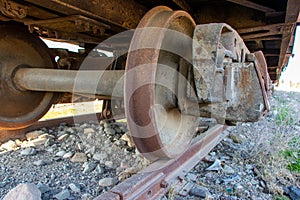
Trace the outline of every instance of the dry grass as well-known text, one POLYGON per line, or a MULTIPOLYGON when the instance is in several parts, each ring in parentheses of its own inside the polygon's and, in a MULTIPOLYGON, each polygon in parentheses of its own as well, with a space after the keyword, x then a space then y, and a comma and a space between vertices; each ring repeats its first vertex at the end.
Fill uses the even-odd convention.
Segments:
POLYGON ((273 100, 274 110, 273 115, 249 126, 238 126, 238 133, 246 133, 247 140, 242 145, 243 153, 241 158, 247 163, 254 164, 262 176, 261 178, 268 184, 268 188, 271 193, 279 194, 282 193, 282 186, 286 186, 293 185, 300 186, 300 172, 290 167, 293 162, 297 166, 297 161, 298 151, 300 155, 300 134, 295 125, 299 119, 297 117, 297 108, 296 110, 288 105, 280 97, 273 100))

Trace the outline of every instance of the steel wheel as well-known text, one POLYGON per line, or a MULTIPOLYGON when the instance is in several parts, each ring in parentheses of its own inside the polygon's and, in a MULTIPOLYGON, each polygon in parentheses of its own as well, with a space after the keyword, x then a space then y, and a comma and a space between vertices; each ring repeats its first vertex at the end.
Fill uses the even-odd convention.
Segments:
POLYGON ((32 35, 25 29, 9 24, 9 25, 0 25, 0 102, 1 107, 0 112, 0 129, 11 130, 23 128, 30 125, 39 119, 48 111, 56 97, 55 94, 47 92, 37 92, 23 91, 20 89, 15 87, 13 80, 13 75, 17 68, 24 66, 50 68, 54 68, 54 62, 47 50, 47 47, 39 38, 32 35))
POLYGON ((191 58, 192 46, 191 38, 195 27, 195 23, 189 14, 183 11, 173 11, 167 7, 159 6, 149 11, 143 18, 134 34, 130 47, 126 64, 125 83, 125 109, 127 121, 131 135, 139 151, 147 158, 151 160, 155 160, 161 158, 174 158, 185 151, 193 137, 197 117, 183 114, 180 108, 180 99, 178 96, 178 78, 182 75, 178 72, 179 64, 182 57, 189 62, 191 58))

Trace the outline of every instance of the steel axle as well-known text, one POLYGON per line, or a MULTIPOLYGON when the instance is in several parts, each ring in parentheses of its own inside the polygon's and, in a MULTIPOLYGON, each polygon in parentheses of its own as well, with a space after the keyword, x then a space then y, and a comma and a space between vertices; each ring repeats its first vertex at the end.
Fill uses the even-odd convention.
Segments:
POLYGON ((36 91, 59 92, 66 92, 87 94, 91 94, 107 96, 119 97, 123 97, 123 82, 124 70, 88 70, 84 71, 49 69, 25 68, 19 68, 16 72, 13 78, 15 84, 17 88, 23 90, 36 91))

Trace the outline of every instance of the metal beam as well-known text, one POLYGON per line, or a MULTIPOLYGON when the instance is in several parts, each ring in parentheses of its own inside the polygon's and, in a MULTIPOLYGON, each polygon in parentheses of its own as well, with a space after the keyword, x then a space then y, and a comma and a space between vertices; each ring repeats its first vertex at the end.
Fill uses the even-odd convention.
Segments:
POLYGON ((182 9, 190 13, 191 14, 192 14, 192 10, 193 10, 191 6, 184 0, 172 0, 174 3, 182 9))
POLYGON ((246 38, 243 38, 245 42, 246 41, 271 41, 280 40, 282 39, 281 36, 271 35, 267 36, 263 36, 261 37, 249 38, 251 37, 244 39, 246 38))
POLYGON ((262 26, 240 29, 237 31, 241 36, 244 40, 254 39, 258 38, 262 38, 276 35, 283 34, 292 34, 294 29, 294 23, 278 23, 280 24, 275 24, 262 26))
POLYGON ((293 23, 293 27, 291 32, 289 33, 284 33, 282 37, 283 38, 281 44, 279 61, 278 66, 279 64, 279 72, 277 75, 276 79, 278 80, 280 77, 281 72, 283 68, 287 63, 289 58, 290 57, 286 55, 289 45, 291 39, 294 31, 295 29, 296 23, 299 19, 300 17, 299 13, 300 11, 300 7, 299 0, 288 0, 286 12, 285 22, 288 23, 293 23))
POLYGON ((266 13, 270 12, 274 12, 277 11, 273 9, 265 6, 259 5, 261 4, 254 3, 250 1, 246 0, 227 0, 227 1, 237 4, 250 8, 261 11, 266 13))
POLYGON ((67 16, 72 15, 82 15, 106 24, 112 25, 111 26, 114 31, 115 29, 119 32, 125 29, 130 29, 135 28, 141 19, 147 11, 147 8, 140 4, 135 1, 113 1, 109 0, 93 1, 85 1, 63 0, 25 0, 25 1, 57 12, 67 16))
POLYGON ((267 68, 269 69, 267 70, 273 70, 278 68, 278 66, 272 66, 267 68))
POLYGON ((279 34, 283 31, 282 28, 286 28, 290 27, 295 23, 277 23, 279 24, 274 24, 261 26, 255 27, 245 28, 237 30, 238 33, 241 34, 245 34, 253 32, 266 31, 271 31, 279 34))

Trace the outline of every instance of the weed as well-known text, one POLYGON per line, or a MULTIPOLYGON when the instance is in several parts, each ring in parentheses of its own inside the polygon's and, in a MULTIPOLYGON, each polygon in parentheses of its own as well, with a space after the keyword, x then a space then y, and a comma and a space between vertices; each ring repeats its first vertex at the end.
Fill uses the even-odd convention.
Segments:
MULTIPOLYGON (((287 98, 280 98, 288 93, 281 93, 279 97, 275 99, 272 99, 274 107, 277 111, 276 115, 271 115, 258 122, 255 123, 248 126, 238 126, 238 131, 242 133, 244 132, 247 139, 242 145, 243 145, 242 159, 247 163, 253 164, 258 169, 262 176, 262 179, 268 183, 268 189, 276 194, 282 194, 282 185, 295 185, 299 186, 300 160, 300 133, 295 128, 297 121, 296 113, 298 115, 297 101, 295 105, 296 109, 292 108, 293 104, 288 104, 287 98)), ((278 196, 277 200, 283 200, 285 196, 278 196)))
POLYGON ((288 196, 280 195, 276 195, 272 198, 275 200, 290 200, 290 198, 286 197, 288 196))
POLYGON ((288 162, 287 166, 289 170, 299 172, 300 174, 300 139, 298 136, 297 138, 295 137, 288 143, 289 147, 290 148, 286 149, 282 152, 282 156, 284 156, 284 157, 288 162))
POLYGON ((295 115, 295 111, 292 111, 288 106, 284 105, 282 106, 278 109, 278 114, 276 116, 276 124, 279 125, 291 125, 295 124, 294 115, 295 115))

